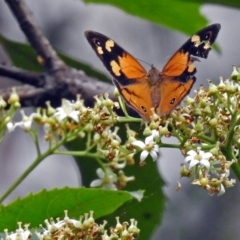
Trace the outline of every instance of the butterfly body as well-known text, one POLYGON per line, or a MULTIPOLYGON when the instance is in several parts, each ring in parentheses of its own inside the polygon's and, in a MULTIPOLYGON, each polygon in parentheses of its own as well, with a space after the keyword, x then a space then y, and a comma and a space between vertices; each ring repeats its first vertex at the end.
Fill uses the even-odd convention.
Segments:
POLYGON ((206 58, 217 36, 220 29, 220 24, 213 24, 201 30, 187 40, 187 42, 170 58, 161 71, 160 71, 152 65, 148 73, 145 69, 133 56, 121 47, 114 41, 101 33, 90 31, 85 31, 85 36, 95 52, 109 72, 111 73, 115 85, 126 102, 145 119, 149 121, 153 108, 159 116, 169 114, 182 100, 190 91, 196 79, 194 75, 197 71, 193 61, 199 61, 197 57, 206 58))

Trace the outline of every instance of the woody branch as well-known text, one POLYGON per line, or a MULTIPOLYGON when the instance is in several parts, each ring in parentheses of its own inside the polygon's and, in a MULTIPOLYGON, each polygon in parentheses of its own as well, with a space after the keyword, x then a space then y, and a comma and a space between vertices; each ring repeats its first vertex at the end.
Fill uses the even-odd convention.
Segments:
MULTIPOLYGON (((83 99, 85 99, 86 104, 91 104, 93 100, 94 95, 107 92, 112 93, 113 91, 113 86, 88 76, 82 71, 67 66, 59 57, 56 52, 52 47, 48 40, 36 25, 32 16, 23 0, 5 0, 6 3, 15 17, 21 29, 27 38, 31 46, 36 51, 36 58, 40 59, 40 63, 44 66, 45 72, 41 73, 37 73, 3 65, 0 65, 0 76, 8 77, 8 78, 13 79, 25 84, 25 85, 16 88, 21 100, 21 105, 24 107, 31 106, 33 107, 44 106, 46 101, 50 100, 53 105, 59 105, 62 98, 75 99, 76 94, 81 94, 83 99)), ((0 89, 0 95, 7 99, 11 92, 11 88, 0 89)))

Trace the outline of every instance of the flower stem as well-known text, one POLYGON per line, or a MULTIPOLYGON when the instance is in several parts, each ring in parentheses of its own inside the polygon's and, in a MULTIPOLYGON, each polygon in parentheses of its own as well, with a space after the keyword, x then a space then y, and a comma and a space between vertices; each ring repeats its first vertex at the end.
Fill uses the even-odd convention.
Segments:
MULTIPOLYGON (((225 144, 220 145, 221 150, 224 155, 228 161, 230 161, 234 159, 234 157, 232 153, 232 143, 235 132, 236 121, 238 113, 239 112, 234 112, 232 116, 232 118, 229 131, 227 135, 225 144)), ((238 163, 233 163, 231 166, 231 167, 239 180, 240 180, 240 167, 238 163)))
POLYGON ((165 143, 161 143, 160 142, 159 147, 164 148, 179 148, 182 146, 179 144, 171 144, 165 143))

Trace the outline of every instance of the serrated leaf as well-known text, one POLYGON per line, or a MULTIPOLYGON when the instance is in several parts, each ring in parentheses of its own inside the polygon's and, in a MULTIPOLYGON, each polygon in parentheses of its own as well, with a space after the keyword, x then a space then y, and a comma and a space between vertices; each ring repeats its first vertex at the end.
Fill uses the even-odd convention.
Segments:
POLYGON ((187 34, 187 35, 191 35, 202 28, 206 26, 208 21, 199 11, 203 3, 196 1, 176 0, 172 1, 166 0, 133 0, 129 1, 115 0, 84 0, 84 2, 89 3, 107 4, 115 6, 123 10, 128 13, 142 18, 161 25, 167 27, 171 29, 177 30, 187 34))
POLYGON ((240 1, 238 0, 228 0, 230 1, 222 0, 210 0, 212 1, 206 0, 186 0, 189 2, 194 2, 204 4, 204 3, 209 4, 216 4, 228 7, 240 8, 240 1))
MULTIPOLYGON (((156 162, 155 162, 149 157, 146 161, 146 166, 142 167, 139 166, 139 155, 135 156, 136 161, 135 165, 124 168, 124 172, 126 176, 134 176, 136 181, 130 182, 124 190, 130 191, 143 190, 144 192, 144 196, 141 202, 133 201, 128 202, 122 206, 111 216, 103 217, 111 224, 115 224, 115 217, 120 216, 121 222, 130 220, 132 217, 138 221, 138 228, 141 230, 138 240, 145 240, 150 238, 156 228, 160 225, 163 215, 165 203, 166 200, 162 190, 164 183, 159 173, 156 162)), ((88 187, 93 179, 97 179, 96 169, 100 167, 98 162, 93 158, 86 156, 84 157, 75 157, 80 173, 81 171, 82 182, 84 186, 88 187)), ((66 147, 70 150, 82 150, 86 149, 86 138, 68 143, 66 147)), ((124 124, 118 124, 119 129, 118 134, 124 143, 126 136, 126 128, 124 124)), ((129 124, 130 128, 138 132, 139 134, 141 126, 137 124, 129 124)))
POLYGON ((115 0, 84 0, 84 2, 88 3, 107 4, 115 6, 123 10, 128 13, 142 18, 161 25, 171 29, 177 30, 182 32, 188 35, 192 35, 194 33, 207 25, 208 21, 206 17, 200 13, 200 7, 204 4, 220 4, 224 6, 240 8, 240 1, 238 0, 224 1, 226 0, 214 0, 210 1, 206 0, 176 0, 172 1, 166 0, 133 0, 129 1, 115 0))
POLYGON ((24 198, 16 200, 6 206, 2 206, 0 210, 0 233, 6 228, 10 231, 17 229, 17 222, 30 223, 31 228, 39 227, 39 224, 44 224, 44 220, 50 218, 63 217, 64 215, 63 211, 68 209, 68 217, 79 219, 79 216, 92 210, 94 211, 94 219, 104 216, 113 212, 123 204, 132 199, 132 197, 128 192, 120 191, 115 191, 99 189, 77 188, 62 188, 64 189, 43 190, 35 194, 30 194, 24 198))

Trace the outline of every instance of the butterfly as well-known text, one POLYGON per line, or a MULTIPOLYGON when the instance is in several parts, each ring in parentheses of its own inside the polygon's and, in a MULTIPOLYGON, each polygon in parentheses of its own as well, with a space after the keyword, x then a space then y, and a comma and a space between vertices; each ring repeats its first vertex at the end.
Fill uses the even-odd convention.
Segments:
POLYGON ((117 87, 119 92, 128 105, 131 107, 145 119, 150 121, 150 118, 153 113, 152 109, 154 109, 159 116, 167 115, 173 111, 190 91, 196 79, 195 74, 197 69, 193 63, 199 59, 196 57, 207 58, 212 45, 216 39, 221 27, 221 24, 213 24, 197 32, 184 43, 167 62, 161 71, 160 71, 152 65, 149 71, 146 71, 144 67, 140 64, 138 60, 120 46, 113 40, 106 36, 100 33, 92 31, 85 31, 85 36, 93 49, 104 65, 111 74, 113 78, 113 82, 117 87))

